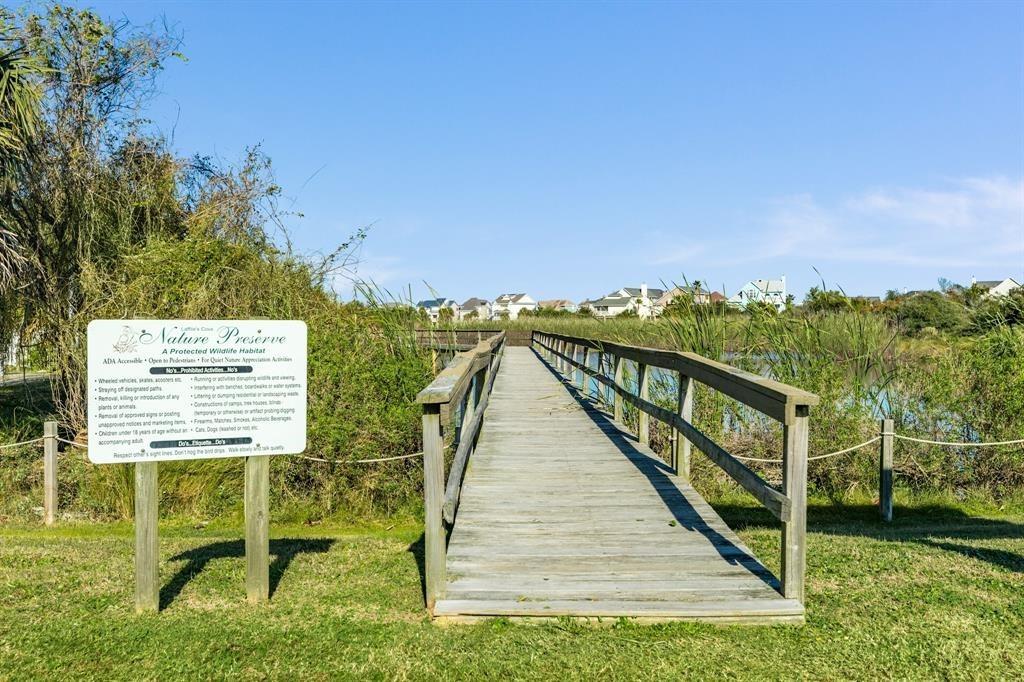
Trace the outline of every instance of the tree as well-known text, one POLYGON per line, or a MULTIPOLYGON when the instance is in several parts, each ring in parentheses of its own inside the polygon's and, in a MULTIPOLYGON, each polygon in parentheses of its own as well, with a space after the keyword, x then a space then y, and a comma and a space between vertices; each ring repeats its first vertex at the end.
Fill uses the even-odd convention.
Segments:
MULTIPOLYGON (((32 326, 36 338, 54 347, 82 303, 81 284, 85 272, 109 270, 127 246, 144 242, 153 232, 184 232, 176 179, 181 169, 160 138, 143 135, 144 123, 137 118, 137 105, 149 95, 154 77, 175 42, 167 35, 106 23, 91 12, 53 5, 44 14, 16 14, 0 7, 0 28, 4 51, 0 110, 3 156, 0 192, 0 311, 6 321, 17 315, 20 331, 32 326), (12 270, 18 279, 17 293, 10 287, 12 270)), ((11 328, 1 331, 0 345, 9 341, 11 328)))
POLYGON ((828 290, 814 286, 807 293, 804 300, 803 307, 810 312, 834 312, 853 309, 850 300, 843 292, 835 290, 828 290))
MULTIPOLYGON (((34 141, 38 127, 41 92, 39 80, 43 70, 39 61, 28 55, 23 47, 0 52, 0 202, 9 203, 18 186, 18 181, 34 149, 34 141)), ((0 295, 15 282, 18 272, 27 264, 20 248, 16 233, 0 218, 0 295)), ((8 27, 0 14, 0 45, 7 41, 8 27)))

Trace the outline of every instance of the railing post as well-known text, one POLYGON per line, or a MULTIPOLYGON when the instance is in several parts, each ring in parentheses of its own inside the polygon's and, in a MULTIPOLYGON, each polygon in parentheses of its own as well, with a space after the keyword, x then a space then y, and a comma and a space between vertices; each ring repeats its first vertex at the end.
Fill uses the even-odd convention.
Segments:
POLYGON ((783 596, 803 603, 806 553, 806 498, 809 407, 797 404, 793 423, 784 425, 783 478, 781 492, 790 500, 790 518, 782 524, 781 582, 783 596))
MULTIPOLYGON (((645 401, 649 400, 649 369, 648 365, 642 363, 638 363, 638 397, 645 401)), ((638 440, 643 445, 649 445, 649 415, 643 410, 638 408, 638 440)))
POLYGON ((879 507, 881 516, 884 521, 891 522, 893 517, 893 472, 894 420, 889 418, 881 419, 880 473, 879 490, 879 507))
POLYGON ((446 581, 446 540, 442 517, 444 492, 444 457, 440 418, 440 405, 428 403, 424 405, 424 411, 422 419, 424 458, 424 497, 425 505, 424 554, 426 604, 428 609, 432 610, 437 600, 443 597, 446 581))
MULTIPOLYGON (((674 429, 673 436, 672 467, 676 473, 689 483, 690 478, 691 444, 680 431, 674 429)), ((690 377, 680 374, 678 380, 677 408, 679 414, 684 421, 692 423, 693 401, 693 383, 690 377)))
MULTIPOLYGON (((623 386, 623 372, 624 368, 622 356, 613 356, 613 380, 615 385, 620 388, 623 386)), ((615 421, 621 423, 623 419, 623 400, 618 391, 613 391, 614 395, 613 401, 614 407, 614 412, 613 416, 615 421)))
MULTIPOLYGON (((580 369, 579 389, 583 396, 583 397, 587 397, 589 393, 588 388, 589 378, 586 371, 584 369, 580 369)), ((581 346, 581 359, 583 367, 589 367, 590 349, 584 346, 581 346)))
POLYGON ((47 526, 53 525, 57 514, 58 498, 57 463, 58 444, 57 439, 57 421, 45 421, 44 426, 44 522, 47 526))

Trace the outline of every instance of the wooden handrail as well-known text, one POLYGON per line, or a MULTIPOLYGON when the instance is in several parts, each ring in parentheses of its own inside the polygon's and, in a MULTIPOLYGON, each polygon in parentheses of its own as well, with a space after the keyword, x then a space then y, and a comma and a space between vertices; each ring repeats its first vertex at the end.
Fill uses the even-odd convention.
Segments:
POLYGON ((685 439, 685 448, 673 447, 673 465, 679 474, 677 452, 684 451, 685 477, 689 477, 689 443, 695 445, 782 522, 782 594, 803 602, 804 588, 806 518, 806 481, 809 408, 820 401, 817 395, 694 354, 654 349, 538 331, 533 331, 533 342, 547 352, 555 370, 567 373, 576 369, 581 371, 581 392, 586 396, 587 376, 615 392, 615 420, 622 419, 621 402, 625 401, 637 408, 640 414, 638 440, 642 445, 648 442, 647 414, 671 426, 677 439, 685 439), (783 423, 783 482, 781 491, 772 486, 691 423, 693 404, 691 380, 698 381, 783 423), (663 408, 646 399, 647 372, 651 366, 678 372, 680 380, 678 413, 663 408), (615 379, 610 379, 600 370, 591 369, 586 362, 591 351, 612 354, 615 379), (622 359, 637 362, 639 395, 635 395, 622 384, 622 359), (576 361, 577 349, 584 349, 583 362, 576 361))
POLYGON ((430 384, 417 395, 417 401, 423 405, 425 531, 424 544, 427 606, 432 609, 435 601, 443 596, 446 580, 446 536, 444 522, 453 523, 460 497, 463 475, 480 431, 489 396, 505 345, 506 332, 500 332, 480 341, 470 349, 458 353, 430 384), (463 414, 454 456, 445 482, 445 447, 443 433, 461 407, 463 414))
POLYGON ((495 347, 504 342, 505 332, 501 332, 480 342, 468 350, 457 353, 449 363, 426 388, 422 389, 415 399, 422 404, 437 404, 458 402, 464 394, 472 377, 489 359, 495 347))
POLYGON ((674 351, 621 344, 609 341, 583 338, 545 332, 534 332, 534 338, 540 335, 648 365, 676 371, 766 414, 785 424, 792 423, 797 406, 813 406, 819 404, 819 398, 815 394, 707 358, 695 353, 674 351))

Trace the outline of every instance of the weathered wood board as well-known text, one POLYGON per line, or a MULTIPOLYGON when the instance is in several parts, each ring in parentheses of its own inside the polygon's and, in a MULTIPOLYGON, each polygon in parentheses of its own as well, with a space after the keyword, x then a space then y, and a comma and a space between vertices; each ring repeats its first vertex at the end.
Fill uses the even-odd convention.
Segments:
POLYGON ((587 618, 626 616, 646 620, 695 620, 728 623, 802 622, 805 613, 800 601, 782 598, 777 581, 696 491, 610 417, 577 400, 574 392, 529 348, 509 347, 494 383, 481 435, 467 470, 461 501, 448 547, 445 592, 433 607, 435 618, 471 621, 494 616, 537 618, 565 616, 587 618))

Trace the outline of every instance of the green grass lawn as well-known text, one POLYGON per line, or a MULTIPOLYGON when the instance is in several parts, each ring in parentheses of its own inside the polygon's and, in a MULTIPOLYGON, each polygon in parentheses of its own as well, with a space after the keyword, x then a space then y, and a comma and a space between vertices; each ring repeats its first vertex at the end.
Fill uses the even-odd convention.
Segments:
MULTIPOLYGON (((714 626, 695 624, 638 625, 616 621, 605 627, 563 621, 531 625, 498 620, 475 625, 432 626, 423 610, 418 559, 420 530, 411 520, 394 526, 272 526, 272 601, 266 606, 249 606, 244 600, 244 560, 239 528, 170 521, 161 527, 162 613, 137 617, 133 612, 132 528, 130 524, 79 525, 56 528, 10 527, 0 529, 0 678, 152 678, 560 678, 675 679, 680 677, 764 679, 1017 678, 1024 667, 1024 510, 919 505, 897 508, 897 521, 884 526, 870 507, 814 507, 810 512, 808 614, 806 626, 714 626)), ((777 567, 778 530, 758 509, 737 505, 717 505, 722 514, 768 566, 777 567)))

